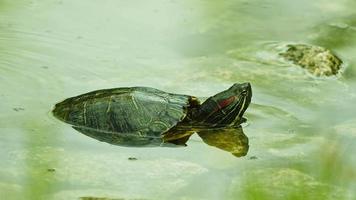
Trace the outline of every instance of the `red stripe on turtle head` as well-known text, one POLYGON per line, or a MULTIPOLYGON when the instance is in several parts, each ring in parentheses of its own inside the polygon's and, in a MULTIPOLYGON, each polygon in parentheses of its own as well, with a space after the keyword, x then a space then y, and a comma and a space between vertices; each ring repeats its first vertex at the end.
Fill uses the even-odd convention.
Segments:
POLYGON ((235 96, 232 96, 230 97, 219 102, 218 101, 218 105, 220 108, 221 109, 229 105, 235 100, 235 96))

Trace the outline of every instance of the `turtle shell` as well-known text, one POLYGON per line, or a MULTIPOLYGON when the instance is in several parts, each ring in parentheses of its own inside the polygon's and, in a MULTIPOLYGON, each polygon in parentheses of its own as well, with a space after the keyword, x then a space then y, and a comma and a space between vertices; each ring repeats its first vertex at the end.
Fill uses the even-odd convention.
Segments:
POLYGON ((161 136, 185 118, 189 104, 189 97, 191 96, 167 93, 154 88, 142 87, 134 87, 130 88, 119 88, 100 90, 69 98, 55 105, 53 112, 54 116, 63 121, 72 125, 77 130, 93 138, 113 144, 125 146, 134 146, 157 145, 163 142, 161 136))

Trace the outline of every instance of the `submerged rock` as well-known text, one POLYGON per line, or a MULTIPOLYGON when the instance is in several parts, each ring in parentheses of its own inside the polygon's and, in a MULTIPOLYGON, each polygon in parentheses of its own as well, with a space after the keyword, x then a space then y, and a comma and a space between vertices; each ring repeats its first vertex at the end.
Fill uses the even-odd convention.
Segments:
POLYGON ((307 71, 316 76, 330 76, 338 74, 340 70, 342 62, 340 58, 339 58, 329 50, 325 48, 317 46, 302 44, 291 44, 287 46, 287 50, 279 55, 299 66, 306 69, 307 71))

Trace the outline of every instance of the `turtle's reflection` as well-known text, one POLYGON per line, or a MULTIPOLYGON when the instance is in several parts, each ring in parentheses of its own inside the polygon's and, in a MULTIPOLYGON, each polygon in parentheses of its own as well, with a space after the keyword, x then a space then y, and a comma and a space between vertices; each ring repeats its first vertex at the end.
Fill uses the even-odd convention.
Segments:
POLYGON ((245 135, 241 126, 237 126, 239 127, 232 127, 217 129, 213 129, 201 131, 198 132, 198 134, 207 145, 213 146, 225 151, 231 152, 234 156, 239 157, 244 156, 247 154, 249 147, 248 141, 248 137, 245 135))
MULTIPOLYGON (((249 148, 248 141, 248 137, 244 134, 241 125, 236 127, 229 127, 200 130, 197 133, 202 139, 204 143, 208 144, 209 146, 213 146, 225 151, 232 153, 234 156, 238 157, 245 156, 247 153, 249 148)), ((171 147, 186 146, 185 143, 186 139, 182 144, 178 145, 170 143, 165 143, 162 138, 148 138, 144 136, 139 136, 135 134, 119 134, 112 132, 105 132, 94 129, 89 128, 77 127, 72 127, 85 135, 100 141, 108 143, 113 145, 134 147, 163 146, 171 147)), ((192 134, 194 133, 192 130, 192 134)))

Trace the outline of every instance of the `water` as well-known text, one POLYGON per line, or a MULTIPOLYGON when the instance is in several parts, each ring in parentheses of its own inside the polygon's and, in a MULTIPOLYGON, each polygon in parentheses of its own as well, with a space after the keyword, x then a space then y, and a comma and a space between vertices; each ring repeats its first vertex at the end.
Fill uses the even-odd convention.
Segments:
POLYGON ((356 23, 355 2, 351 0, 341 0, 334 2, 324 0, 310 1, 229 0, 220 2, 160 0, 150 1, 121 1, 107 0, 99 2, 58 0, 24 0, 20 1, 0 0, 0 7, 0 161, 0 199, 77 199, 81 197, 98 197, 134 199, 353 199, 356 195, 356 160, 354 156, 356 131, 355 103, 356 97, 356 47, 356 23), (54 104, 68 97, 103 88, 135 86, 148 86, 171 92, 207 97, 227 88, 235 82, 251 82, 253 89, 252 103, 246 113, 248 124, 243 130, 249 138, 250 149, 246 157, 236 158, 231 154, 205 144, 196 136, 191 139, 186 148, 125 148, 102 143, 78 133, 69 126, 55 119, 50 112, 54 104), (314 78, 295 66, 278 58, 277 53, 284 44, 297 42, 319 45, 332 49, 345 61, 342 75, 335 78, 314 78))

